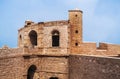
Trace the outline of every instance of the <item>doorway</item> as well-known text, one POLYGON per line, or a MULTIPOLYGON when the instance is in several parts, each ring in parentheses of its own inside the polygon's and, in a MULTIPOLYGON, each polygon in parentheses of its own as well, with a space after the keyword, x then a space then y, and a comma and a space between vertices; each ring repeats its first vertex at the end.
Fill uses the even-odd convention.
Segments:
POLYGON ((31 65, 28 70, 27 75, 27 79, 33 79, 34 77, 35 72, 37 68, 36 67, 35 65, 31 65))

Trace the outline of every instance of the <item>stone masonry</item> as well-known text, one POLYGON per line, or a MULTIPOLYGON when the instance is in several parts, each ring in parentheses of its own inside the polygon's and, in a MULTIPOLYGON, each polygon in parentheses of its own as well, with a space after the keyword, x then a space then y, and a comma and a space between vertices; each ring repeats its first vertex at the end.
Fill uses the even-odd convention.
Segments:
POLYGON ((56 21, 44 22, 40 22, 36 23, 32 21, 29 20, 25 21, 25 23, 24 27, 20 28, 18 31, 18 47, 16 48, 10 48, 6 46, 2 48, 0 48, 0 79, 119 79, 120 77, 120 45, 111 44, 103 43, 99 43, 99 45, 97 48, 96 43, 86 42, 82 41, 82 16, 83 12, 80 10, 69 10, 69 19, 67 20, 56 21))

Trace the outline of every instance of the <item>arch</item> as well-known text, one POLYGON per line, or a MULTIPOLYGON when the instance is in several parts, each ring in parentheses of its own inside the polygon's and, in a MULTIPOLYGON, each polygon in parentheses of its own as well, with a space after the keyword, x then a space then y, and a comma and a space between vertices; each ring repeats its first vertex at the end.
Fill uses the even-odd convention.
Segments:
POLYGON ((37 68, 35 65, 31 65, 28 70, 27 73, 27 79, 33 79, 35 72, 37 68))
POLYGON ((36 46, 37 44, 37 32, 33 30, 31 31, 30 31, 29 35, 30 41, 32 46, 36 46))
POLYGON ((59 31, 55 30, 53 30, 52 33, 52 47, 59 47, 59 40, 60 38, 59 31))
POLYGON ((51 77, 48 79, 60 79, 57 77, 51 77))

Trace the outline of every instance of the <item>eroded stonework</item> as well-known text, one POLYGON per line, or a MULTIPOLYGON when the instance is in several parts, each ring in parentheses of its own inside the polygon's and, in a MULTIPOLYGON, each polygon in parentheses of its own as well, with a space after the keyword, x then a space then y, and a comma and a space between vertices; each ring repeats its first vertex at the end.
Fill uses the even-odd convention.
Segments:
POLYGON ((18 48, 10 48, 6 46, 0 49, 0 79, 96 79, 99 75, 103 76, 97 79, 99 79, 103 78, 104 79, 119 79, 120 75, 119 71, 120 69, 120 58, 119 60, 120 52, 120 45, 109 44, 105 43, 100 43, 98 47, 97 48, 96 43, 87 42, 83 42, 82 38, 82 11, 80 10, 69 10, 69 19, 67 20, 56 21, 46 22, 41 22, 35 23, 29 20, 24 22, 25 23, 24 27, 20 28, 18 31, 18 48), (113 64, 114 65, 116 66, 112 68, 113 64), (92 66, 96 67, 94 68, 90 67, 92 66), (109 69, 111 70, 106 70, 105 68, 109 69), (109 75, 113 74, 113 77, 109 75), (114 62, 114 61, 119 61, 115 63, 114 62), (98 70, 96 71, 94 73, 94 70, 98 70), (109 64, 104 64, 107 63, 109 64))

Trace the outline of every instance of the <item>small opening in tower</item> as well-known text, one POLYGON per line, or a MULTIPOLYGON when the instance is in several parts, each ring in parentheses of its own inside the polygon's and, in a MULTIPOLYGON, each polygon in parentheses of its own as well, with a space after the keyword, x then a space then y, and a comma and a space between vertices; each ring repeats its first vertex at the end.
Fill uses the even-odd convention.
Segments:
POLYGON ((27 23, 27 25, 31 25, 31 23, 27 23))
POLYGON ((78 46, 78 43, 75 43, 75 46, 78 46))
POLYGON ((78 33, 78 30, 75 30, 75 33, 78 33))
POLYGON ((76 13, 75 17, 79 16, 77 15, 76 13))

